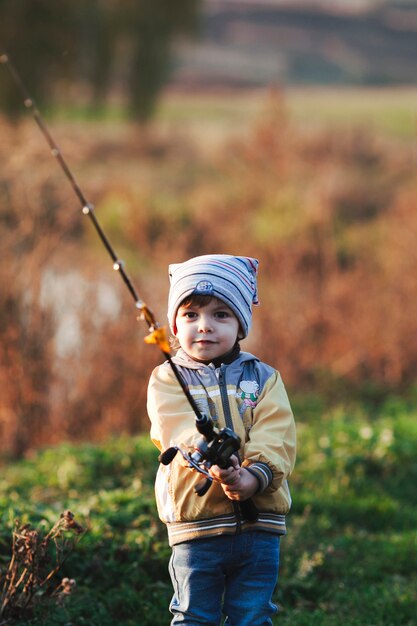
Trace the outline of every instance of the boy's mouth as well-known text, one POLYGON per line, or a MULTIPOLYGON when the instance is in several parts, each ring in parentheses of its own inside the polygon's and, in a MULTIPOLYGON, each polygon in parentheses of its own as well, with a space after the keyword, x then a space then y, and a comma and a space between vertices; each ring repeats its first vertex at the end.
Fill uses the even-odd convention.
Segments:
POLYGON ((198 339, 194 342, 201 345, 212 344, 217 343, 213 340, 203 339, 198 339))

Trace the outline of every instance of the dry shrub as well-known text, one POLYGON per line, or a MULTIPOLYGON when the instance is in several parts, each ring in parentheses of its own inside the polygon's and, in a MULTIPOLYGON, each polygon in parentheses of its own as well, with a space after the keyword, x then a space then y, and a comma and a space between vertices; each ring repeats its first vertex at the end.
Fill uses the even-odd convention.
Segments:
MULTIPOLYGON (((148 359, 142 359, 146 349, 143 344, 146 327, 136 327, 136 309, 132 307, 128 316, 128 295, 116 279, 110 282, 99 265, 109 261, 88 224, 84 232, 81 223, 83 218, 75 197, 36 133, 30 123, 11 127, 2 122, 4 142, 0 146, 3 165, 0 181, 0 230, 3 259, 0 269, 0 324, 1 346, 0 373, 0 449, 13 456, 19 456, 30 448, 67 439, 97 438, 113 432, 131 432, 143 427, 146 380, 158 356, 149 349, 148 359), (87 250, 79 235, 85 232, 88 243, 87 250)), ((79 147, 72 137, 65 150, 72 157, 76 151, 88 159, 88 140, 79 147)))
POLYGON ((416 262, 412 244, 416 233, 412 208, 417 192, 413 178, 413 147, 379 137, 369 129, 317 130, 304 135, 288 119, 279 92, 268 103, 267 111, 248 139, 229 141, 218 156, 216 177, 190 189, 192 205, 188 242, 199 242, 186 250, 195 253, 218 251, 251 254, 261 259, 260 284, 261 308, 255 311, 255 329, 246 346, 281 368, 292 385, 314 385, 326 375, 330 384, 336 377, 360 386, 371 382, 388 390, 414 382, 415 322, 412 311, 416 296, 414 276, 416 262))
POLYGON ((12 554, 4 573, 0 570, 0 624, 5 626, 14 623, 18 620, 30 620, 35 606, 42 602, 45 606, 49 598, 54 598, 57 603, 62 605, 75 586, 75 580, 66 578, 58 582, 57 577, 65 561, 85 532, 84 528, 76 521, 72 512, 68 510, 61 514, 58 520, 47 533, 33 528, 29 523, 21 524, 17 519, 13 533, 12 554))
MULTIPOLYGON (((275 92, 266 103, 264 114, 246 138, 227 140, 216 154, 208 154, 176 132, 173 137, 149 134, 145 142, 126 126, 88 133, 85 125, 60 128, 65 140, 63 151, 98 208, 97 214, 118 251, 126 258, 128 272, 158 319, 164 323, 168 288, 167 265, 194 255, 213 252, 253 255, 260 259, 260 308, 254 311, 254 330, 243 346, 281 369, 291 387, 310 388, 327 379, 329 387, 336 378, 359 387, 370 382, 388 390, 413 384, 416 365, 416 245, 417 225, 414 209, 417 191, 413 176, 413 147, 380 137, 366 129, 300 131, 288 117, 282 92, 275 92)), ((1 447, 18 455, 31 446, 63 439, 100 438, 110 433, 146 429, 146 383, 153 366, 161 360, 159 350, 142 344, 146 326, 135 323, 135 308, 124 286, 111 272, 111 265, 90 224, 83 222, 75 196, 45 152, 45 145, 28 122, 12 129, 3 123, 0 150, 3 166, 0 179, 1 209, 0 222, 3 250, 0 333, 2 341, 0 419, 1 447)))
POLYGON ((48 395, 54 379, 52 366, 54 325, 50 312, 40 306, 41 280, 41 268, 59 244, 63 229, 67 232, 68 225, 67 218, 62 216, 59 206, 64 200, 57 187, 51 187, 42 167, 38 169, 32 167, 39 157, 38 146, 32 141, 26 125, 13 129, 2 123, 1 130, 3 140, 0 149, 3 166, 0 178, 0 229, 3 261, 0 267, 0 323, 1 345, 0 378, 2 392, 0 407, 0 437, 2 447, 18 456, 33 442, 39 442, 50 427, 50 416, 48 395), (18 173, 27 169, 31 170, 30 182, 20 179, 18 173))

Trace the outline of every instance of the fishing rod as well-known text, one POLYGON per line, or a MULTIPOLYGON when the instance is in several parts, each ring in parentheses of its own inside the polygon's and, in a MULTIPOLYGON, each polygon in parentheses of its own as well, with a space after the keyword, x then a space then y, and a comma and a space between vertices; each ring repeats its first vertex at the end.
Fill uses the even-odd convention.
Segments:
POLYGON ((0 54, 0 63, 5 65, 22 96, 24 105, 31 114, 49 146, 52 154, 57 160, 80 203, 84 215, 89 217, 97 233, 113 262, 113 269, 118 272, 134 300, 135 306, 139 311, 138 319, 142 319, 147 323, 149 332, 144 339, 146 343, 158 345, 169 364, 188 401, 196 416, 197 421, 205 420, 199 409, 179 371, 172 359, 166 328, 161 326, 148 306, 139 296, 124 268, 124 262, 118 258, 108 238, 102 228, 95 214, 95 208, 93 204, 88 202, 67 163, 61 151, 50 132, 43 119, 33 99, 29 93, 19 73, 7 54, 0 54))
MULTIPOLYGON (((134 300, 136 307, 139 311, 139 319, 143 319, 147 323, 149 332, 145 339, 146 343, 158 345, 170 366, 195 415, 195 424, 198 431, 203 437, 193 452, 184 452, 178 447, 171 447, 160 454, 159 461, 164 465, 168 465, 179 451, 192 468, 205 476, 206 480, 195 488, 197 495, 203 496, 214 481, 207 470, 215 463, 224 468, 232 466, 231 456, 240 449, 241 440, 231 429, 224 428, 219 431, 215 429, 210 418, 201 413, 197 405, 171 356, 169 343, 165 328, 158 323, 153 313, 139 296, 124 268, 124 263, 117 256, 110 242, 102 228, 94 212, 94 205, 88 202, 67 163, 60 149, 51 134, 17 70, 7 54, 0 54, 0 63, 7 67, 11 76, 22 96, 25 107, 29 110, 70 184, 81 205, 83 214, 89 217, 99 237, 110 256, 113 262, 113 269, 119 273, 134 300)), ((257 510, 251 499, 237 503, 241 513, 249 522, 255 522, 259 516, 257 510)))

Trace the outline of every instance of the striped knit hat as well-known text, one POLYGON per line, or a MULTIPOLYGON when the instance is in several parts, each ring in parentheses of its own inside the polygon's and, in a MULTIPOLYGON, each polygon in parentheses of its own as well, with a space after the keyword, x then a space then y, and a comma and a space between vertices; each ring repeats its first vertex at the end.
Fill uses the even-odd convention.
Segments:
POLYGON ((238 319, 245 337, 248 333, 251 325, 252 311, 252 304, 258 305, 256 275, 257 277, 258 260, 247 257, 239 257, 228 255, 202 255, 179 264, 173 264, 169 265, 170 287, 168 302, 168 318, 171 330, 175 333, 175 320, 178 308, 183 300, 191 295, 205 295, 217 297, 221 300, 234 312, 238 319))

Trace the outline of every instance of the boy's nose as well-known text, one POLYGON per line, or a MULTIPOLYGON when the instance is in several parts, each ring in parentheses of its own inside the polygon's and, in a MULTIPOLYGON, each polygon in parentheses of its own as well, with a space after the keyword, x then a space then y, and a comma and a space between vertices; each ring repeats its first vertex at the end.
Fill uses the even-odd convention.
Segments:
POLYGON ((209 319, 204 317, 200 317, 199 328, 199 332, 202 332, 207 333, 212 332, 213 329, 211 323, 209 319))

